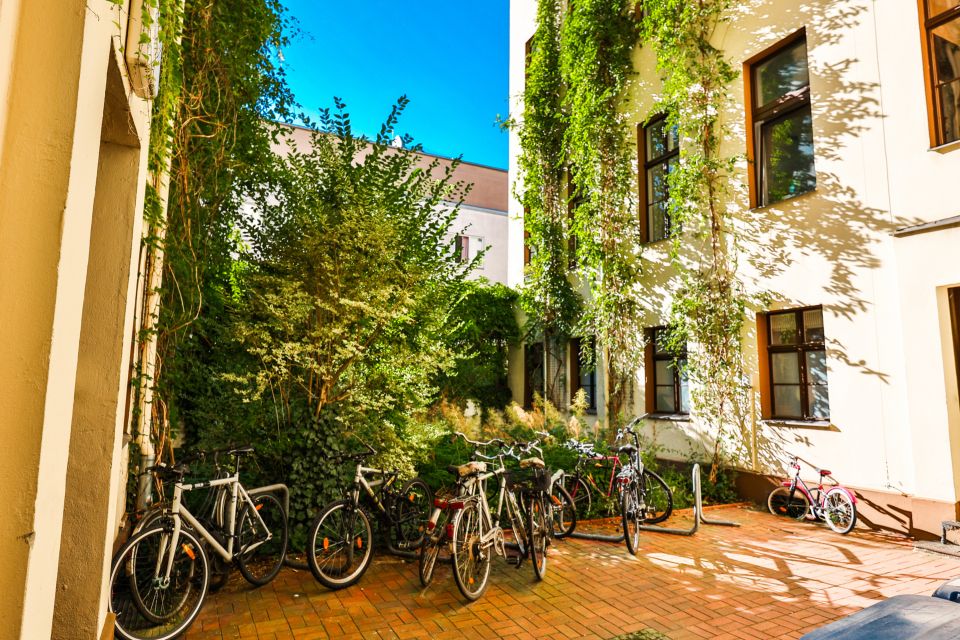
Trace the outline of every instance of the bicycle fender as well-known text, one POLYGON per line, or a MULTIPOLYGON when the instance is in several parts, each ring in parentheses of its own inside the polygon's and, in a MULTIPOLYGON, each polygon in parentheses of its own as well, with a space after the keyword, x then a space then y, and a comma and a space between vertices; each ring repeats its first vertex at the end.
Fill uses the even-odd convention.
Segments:
POLYGON ((839 491, 846 493, 851 500, 854 505, 858 504, 857 503, 857 499, 853 491, 851 491, 845 487, 841 486, 837 486, 830 489, 824 493, 824 498, 834 492, 839 491))

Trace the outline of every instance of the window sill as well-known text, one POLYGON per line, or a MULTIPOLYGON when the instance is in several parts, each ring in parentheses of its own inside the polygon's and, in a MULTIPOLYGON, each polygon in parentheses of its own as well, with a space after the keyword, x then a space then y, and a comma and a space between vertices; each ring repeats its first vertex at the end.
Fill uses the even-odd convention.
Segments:
POLYGON ((929 151, 938 153, 943 154, 948 153, 957 149, 960 149, 960 140, 956 140, 945 144, 930 148, 929 151))
POLYGON ((806 196, 811 196, 818 193, 818 189, 816 187, 811 190, 796 194, 773 203, 762 205, 752 206, 750 209, 751 212, 764 212, 778 206, 787 204, 803 198, 806 196))
POLYGON ((840 431, 828 420, 803 420, 781 419, 766 419, 761 421, 761 424, 773 427, 798 428, 832 431, 840 431))
POLYGON ((649 413, 640 417, 643 419, 676 422, 690 422, 690 415, 687 413, 649 413))

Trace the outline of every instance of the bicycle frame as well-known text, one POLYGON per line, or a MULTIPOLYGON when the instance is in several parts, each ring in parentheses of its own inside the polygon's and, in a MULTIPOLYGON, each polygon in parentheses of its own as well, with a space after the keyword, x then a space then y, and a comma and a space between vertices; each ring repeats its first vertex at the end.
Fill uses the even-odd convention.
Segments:
POLYGON ((396 481, 397 477, 395 473, 358 464, 353 481, 354 485, 350 494, 353 507, 358 508, 361 495, 361 489, 369 496, 375 506, 381 514, 387 515, 388 510, 381 499, 373 489, 380 487, 381 497, 385 489, 389 487, 396 481), (381 476, 379 479, 368 481, 364 474, 381 476))
POLYGON ((793 479, 781 481, 781 486, 789 488, 791 495, 794 491, 798 490, 805 495, 810 506, 810 515, 821 520, 823 516, 823 509, 827 493, 834 490, 841 490, 849 496, 855 506, 857 502, 855 494, 838 483, 828 488, 824 487, 823 477, 832 477, 830 476, 821 476, 818 486, 811 491, 800 476, 800 464, 794 464, 795 473, 793 479), (816 499, 813 494, 813 490, 817 492, 816 499))

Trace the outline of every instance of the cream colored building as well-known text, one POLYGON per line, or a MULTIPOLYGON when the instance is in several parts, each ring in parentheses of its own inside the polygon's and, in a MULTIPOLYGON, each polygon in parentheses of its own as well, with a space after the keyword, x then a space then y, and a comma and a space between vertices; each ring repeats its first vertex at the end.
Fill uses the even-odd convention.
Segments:
MULTIPOLYGON (((939 534, 940 520, 956 519, 960 502, 960 405, 958 379, 960 347, 960 1, 901 2, 788 0, 734 3, 729 21, 716 32, 713 42, 743 74, 728 87, 733 103, 723 117, 730 130, 721 153, 742 158, 730 186, 743 244, 739 271, 750 293, 771 293, 770 306, 749 310, 743 337, 752 415, 740 436, 741 490, 750 497, 762 498, 770 486, 768 476, 782 474, 787 451, 835 474, 858 492, 863 523, 920 535, 939 534)), ((647 414, 646 432, 674 458, 702 455, 712 445, 696 419, 683 411, 685 388, 659 371, 650 352, 635 384, 633 414, 647 414)), ((643 257, 661 267, 644 283, 647 311, 636 319, 638 331, 664 325, 673 275, 655 218, 642 217, 649 231, 643 257)), ((641 141, 659 134, 649 126, 659 84, 652 47, 636 47, 628 113, 641 141)), ((510 95, 522 96, 526 45, 535 30, 535 0, 511 2, 510 53, 510 95)), ((519 286, 523 278, 522 208, 512 201, 508 281, 519 286)), ((644 181, 669 154, 669 143, 651 157, 645 144, 635 173, 644 181)), ((512 377, 515 399, 523 398, 522 358, 515 354, 512 377)), ((511 137, 511 182, 517 177, 518 139, 511 137)), ((638 194, 644 205, 654 201, 649 189, 638 194)), ((566 378, 575 377, 566 358, 566 378)), ((808 466, 804 477, 817 478, 808 466)))
POLYGON ((4 514, 0 521, 0 639, 86 639, 112 637, 112 622, 107 618, 106 579, 125 495, 127 410, 130 370, 151 104, 133 93, 124 53, 127 36, 129 0, 118 5, 106 0, 0 0, 0 435, 0 481, 4 514))

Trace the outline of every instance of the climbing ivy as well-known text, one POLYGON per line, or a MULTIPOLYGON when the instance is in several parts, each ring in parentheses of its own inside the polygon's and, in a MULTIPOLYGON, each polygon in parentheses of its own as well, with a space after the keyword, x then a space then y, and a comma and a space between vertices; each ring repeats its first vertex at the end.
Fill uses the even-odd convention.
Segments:
POLYGON ((710 430, 715 438, 714 463, 720 462, 725 443, 731 440, 735 426, 742 424, 746 403, 743 380, 741 335, 746 302, 745 290, 737 274, 737 236, 727 188, 735 159, 721 155, 720 145, 726 130, 720 117, 731 100, 727 88, 738 73, 711 42, 718 25, 727 20, 731 0, 700 0, 696 2, 676 2, 672 0, 644 0, 643 39, 654 46, 662 87, 656 111, 668 113, 668 124, 676 127, 681 141, 679 164, 669 175, 671 227, 685 230, 673 236, 671 260, 679 275, 680 284, 673 292, 669 341, 675 349, 689 344, 687 371, 691 384, 692 411, 710 430))
POLYGON ((633 72, 632 53, 638 37, 634 3, 627 0, 570 0, 561 35, 561 71, 565 88, 564 105, 568 121, 565 137, 565 146, 572 173, 576 206, 573 228, 577 238, 579 269, 590 289, 590 300, 581 328, 581 334, 594 336, 606 370, 608 420, 617 420, 624 408, 626 385, 635 375, 642 352, 642 334, 635 325, 641 308, 637 285, 641 277, 639 247, 640 231, 633 188, 632 146, 623 107, 628 81, 633 72))

